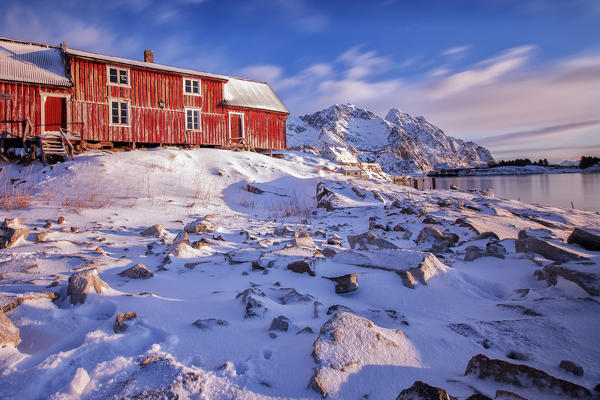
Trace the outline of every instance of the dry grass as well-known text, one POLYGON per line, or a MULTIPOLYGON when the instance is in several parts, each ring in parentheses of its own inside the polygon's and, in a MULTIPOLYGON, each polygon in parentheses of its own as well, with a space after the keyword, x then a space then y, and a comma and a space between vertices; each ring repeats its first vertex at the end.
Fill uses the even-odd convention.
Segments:
POLYGON ((31 181, 31 166, 25 172, 21 181, 16 181, 13 183, 6 172, 7 171, 0 171, 0 207, 5 209, 8 211, 21 208, 25 208, 31 205, 33 193, 34 185, 31 181))
POLYGON ((287 199, 272 203, 270 210, 272 217, 276 219, 281 219, 293 217, 297 217, 299 222, 304 224, 308 223, 312 215, 313 208, 314 205, 312 201, 307 201, 300 198, 296 192, 293 192, 287 199))

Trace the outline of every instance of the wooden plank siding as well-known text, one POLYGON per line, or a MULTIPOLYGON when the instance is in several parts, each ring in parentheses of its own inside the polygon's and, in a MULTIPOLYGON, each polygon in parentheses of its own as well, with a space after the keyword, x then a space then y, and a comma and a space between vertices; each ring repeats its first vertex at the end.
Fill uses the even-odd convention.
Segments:
POLYGON ((23 132, 23 121, 29 118, 34 126, 31 135, 39 135, 42 131, 42 93, 54 93, 64 95, 70 93, 70 88, 63 88, 16 82, 0 81, 0 93, 6 94, 11 96, 10 100, 0 100, 0 137, 9 138, 22 138, 23 132))
MULTIPOLYGON (((246 144, 257 149, 285 149, 287 145, 286 140, 286 124, 287 114, 278 112, 269 111, 247 108, 227 106, 228 111, 244 113, 244 135, 246 144)), ((226 119, 229 120, 229 114, 226 119)))

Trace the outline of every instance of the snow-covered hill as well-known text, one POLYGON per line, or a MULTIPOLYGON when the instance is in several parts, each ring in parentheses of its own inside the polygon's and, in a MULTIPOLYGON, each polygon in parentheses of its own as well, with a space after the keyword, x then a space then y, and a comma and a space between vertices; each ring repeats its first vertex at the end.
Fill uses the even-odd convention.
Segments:
POLYGON ((391 109, 385 118, 381 118, 370 111, 359 108, 351 104, 341 105, 337 104, 316 113, 288 119, 288 145, 293 148, 313 148, 331 158, 336 158, 340 161, 349 161, 354 158, 359 161, 379 163, 385 172, 392 174, 415 174, 428 172, 436 168, 474 167, 486 164, 493 159, 489 151, 473 142, 467 142, 445 135, 443 131, 430 123, 423 116, 414 117, 396 109, 391 109))

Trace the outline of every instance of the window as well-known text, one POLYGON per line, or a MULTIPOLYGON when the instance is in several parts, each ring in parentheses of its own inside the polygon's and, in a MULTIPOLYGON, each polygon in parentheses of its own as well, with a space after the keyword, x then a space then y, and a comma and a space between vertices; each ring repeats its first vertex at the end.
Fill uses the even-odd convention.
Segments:
POLYGON ((110 100, 110 125, 129 126, 129 104, 127 101, 119 100, 110 100))
POLYGON ((108 85, 125 86, 130 87, 129 73, 130 71, 128 69, 112 67, 108 67, 108 85))
POLYGON ((186 130, 199 131, 200 131, 200 110, 198 109, 185 109, 186 117, 186 130))
POLYGON ((184 94, 196 95, 200 96, 200 81, 201 80, 184 78, 184 94))

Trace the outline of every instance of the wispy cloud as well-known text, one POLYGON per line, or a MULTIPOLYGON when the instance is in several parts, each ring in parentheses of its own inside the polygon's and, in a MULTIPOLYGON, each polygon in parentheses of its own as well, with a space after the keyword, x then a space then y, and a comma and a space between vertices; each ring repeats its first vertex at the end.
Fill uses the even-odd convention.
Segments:
POLYGON ((514 142, 516 140, 528 140, 532 138, 537 138, 556 134, 560 133, 564 133, 583 128, 598 126, 600 126, 600 120, 591 120, 551 126, 530 130, 519 131, 497 135, 485 137, 478 139, 481 143, 485 144, 504 143, 508 141, 514 142))
POLYGON ((463 46, 459 46, 446 49, 442 52, 443 55, 448 56, 454 56, 463 55, 472 47, 469 45, 465 45, 463 46))
POLYGON ((376 52, 372 51, 362 52, 359 45, 348 50, 338 57, 337 61, 342 62, 348 66, 348 68, 345 72, 346 79, 353 80, 367 78, 371 75, 384 71, 390 63, 390 61, 387 57, 378 56, 376 52))

